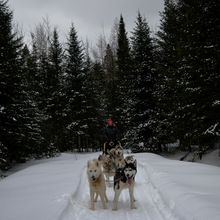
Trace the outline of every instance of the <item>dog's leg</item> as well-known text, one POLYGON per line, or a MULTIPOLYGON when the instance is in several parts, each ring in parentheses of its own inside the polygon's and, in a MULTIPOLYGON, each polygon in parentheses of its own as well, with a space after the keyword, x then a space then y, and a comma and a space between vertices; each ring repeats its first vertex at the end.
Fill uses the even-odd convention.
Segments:
POLYGON ((90 208, 92 210, 94 210, 94 191, 92 190, 90 190, 90 201, 91 199, 90 203, 91 201, 90 208))
POLYGON ((108 198, 107 197, 106 192, 105 190, 104 195, 105 201, 108 202, 108 198))
POLYGON ((111 187, 110 180, 110 175, 109 174, 105 177, 107 177, 107 183, 108 187, 111 187))
POLYGON ((97 202, 98 196, 98 191, 97 193, 96 191, 95 196, 94 202, 97 202))
POLYGON ((112 210, 116 211, 117 209, 119 196, 121 192, 121 189, 117 190, 118 189, 115 189, 115 193, 113 203, 113 209, 112 210))
POLYGON ((135 205, 134 204, 134 199, 133 190, 133 186, 132 186, 130 187, 129 187, 130 201, 130 208, 132 209, 136 209, 135 205))
POLYGON ((102 192, 100 192, 100 196, 103 206, 104 209, 107 209, 105 202, 104 193, 102 192))

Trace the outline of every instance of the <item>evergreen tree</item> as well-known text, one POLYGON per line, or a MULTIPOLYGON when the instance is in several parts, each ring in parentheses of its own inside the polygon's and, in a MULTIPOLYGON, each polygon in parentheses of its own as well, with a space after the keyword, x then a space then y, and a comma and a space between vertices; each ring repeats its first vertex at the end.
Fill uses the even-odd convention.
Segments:
POLYGON ((219 8, 219 2, 214 0, 209 2, 201 1, 196 1, 190 2, 183 0, 175 2, 170 0, 166 0, 164 11, 162 15, 161 29, 158 33, 159 40, 158 43, 159 47, 158 54, 158 71, 157 88, 155 95, 158 100, 157 107, 158 112, 156 118, 158 122, 156 131, 161 142, 165 143, 179 139, 182 149, 190 149, 192 143, 200 145, 209 145, 218 137, 219 131, 219 117, 216 113, 219 109, 219 66, 218 62, 219 44, 219 38, 215 36, 219 29, 219 20, 217 14, 217 8, 219 8))
POLYGON ((124 22, 122 15, 121 15, 120 19, 118 35, 117 61, 117 97, 115 97, 116 101, 115 100, 116 120, 114 121, 117 121, 122 135, 124 135, 128 131, 131 126, 130 122, 131 122, 132 115, 131 114, 133 98, 134 98, 134 92, 133 83, 135 78, 134 77, 132 67, 132 59, 131 59, 129 42, 128 40, 124 22))
POLYGON ((106 78, 106 83, 105 81, 106 87, 105 87, 107 99, 106 108, 106 113, 109 119, 110 118, 114 118, 116 117, 115 106, 117 106, 116 99, 116 90, 117 86, 116 81, 117 81, 116 74, 116 59, 113 54, 112 50, 109 44, 108 44, 106 48, 106 54, 104 58, 104 67, 106 78))
POLYGON ((104 74, 105 74, 101 64, 99 63, 95 63, 93 64, 92 64, 89 72, 87 72, 86 77, 86 81, 87 107, 87 114, 86 118, 88 123, 88 128, 87 133, 89 136, 90 142, 89 140, 90 145, 92 148, 97 147, 99 147, 103 145, 103 123, 105 116, 106 118, 105 111, 106 96, 105 91, 105 78, 104 74))
POLYGON ((155 80, 155 72, 153 52, 153 46, 149 28, 145 18, 142 17, 140 13, 138 13, 136 24, 131 38, 132 40, 132 52, 134 63, 135 68, 134 72, 136 77, 135 84, 135 95, 133 120, 133 126, 135 126, 131 129, 135 132, 131 135, 134 142, 132 146, 134 146, 134 143, 142 143, 151 150, 154 150, 152 141, 153 137, 152 124, 152 114, 155 108, 154 105, 153 92, 155 80))
POLYGON ((179 105, 181 97, 181 88, 182 82, 181 75, 179 75, 177 70, 181 67, 179 61, 180 54, 182 53, 181 50, 180 29, 181 25, 179 21, 179 13, 177 5, 175 4, 173 0, 165 0, 164 6, 164 10, 161 15, 162 16, 161 21, 160 29, 157 35, 158 37, 157 42, 158 46, 157 51, 157 71, 156 88, 154 92, 155 100, 157 100, 156 105, 156 113, 154 116, 155 126, 154 130, 158 140, 158 145, 164 144, 175 141, 177 137, 174 133, 176 132, 175 127, 176 129, 178 119, 173 115, 179 105))
POLYGON ((216 113, 219 109, 219 104, 216 105, 216 100, 219 100, 219 85, 220 85, 218 56, 219 50, 219 37, 217 37, 220 29, 217 9, 220 5, 218 1, 213 0, 208 2, 202 1, 197 1, 189 2, 182 0, 178 3, 180 18, 182 25, 181 31, 184 43, 182 50, 182 56, 180 61, 181 65, 180 73, 183 77, 183 98, 179 109, 176 114, 181 119, 179 125, 183 128, 181 131, 181 135, 188 138, 192 142, 199 145, 208 145, 210 146, 215 139, 212 137, 218 137, 219 131, 219 117, 216 113))
POLYGON ((26 157, 27 156, 34 156, 38 157, 42 155, 42 148, 41 148, 44 142, 44 140, 42 136, 41 124, 44 117, 38 107, 36 100, 36 96, 33 85, 33 79, 34 81, 33 75, 34 63, 30 53, 28 47, 25 45, 22 51, 21 58, 22 56, 22 71, 23 75, 22 82, 23 95, 22 97, 24 104, 22 109, 24 115, 22 123, 24 125, 25 129, 25 141, 24 146, 27 146, 25 150, 26 157))
POLYGON ((59 146, 58 145, 62 143, 63 137, 63 132, 65 128, 64 128, 62 112, 63 112, 63 105, 62 107, 63 101, 62 84, 63 72, 63 61, 64 55, 62 47, 60 43, 59 44, 59 39, 58 34, 56 29, 54 29, 52 38, 48 51, 48 60, 49 62, 47 78, 48 78, 47 82, 48 90, 47 108, 47 112, 49 116, 48 123, 48 127, 49 127, 48 131, 50 134, 50 138, 52 143, 54 143, 58 148, 59 146))
MULTIPOLYGON (((22 102, 22 89, 21 85, 22 81, 21 62, 20 57, 22 45, 21 40, 12 30, 12 21, 13 15, 7 5, 7 1, 0 1, 0 67, 0 110, 0 142, 2 147, 1 151, 11 159, 15 159, 19 160, 23 155, 23 151, 24 145, 23 146, 24 136, 23 132, 24 128, 21 122, 22 114, 22 108, 21 110, 22 102)), ((8 162, 8 158, 0 158, 4 161, 8 162)))
POLYGON ((78 136, 85 133, 85 131, 88 127, 85 117, 86 99, 86 94, 84 82, 85 82, 84 61, 84 55, 82 46, 80 41, 78 40, 77 33, 72 23, 69 34, 66 53, 66 71, 65 82, 66 80, 65 87, 65 103, 63 107, 64 109, 65 120, 66 128, 68 129, 67 136, 67 146, 65 147, 71 148, 73 143, 73 136, 74 138, 74 143, 76 146, 78 136))

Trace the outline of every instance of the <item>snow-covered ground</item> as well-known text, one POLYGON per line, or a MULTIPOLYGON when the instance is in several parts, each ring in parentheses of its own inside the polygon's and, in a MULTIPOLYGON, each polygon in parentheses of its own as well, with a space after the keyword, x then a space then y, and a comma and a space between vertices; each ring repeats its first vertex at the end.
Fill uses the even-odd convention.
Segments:
MULTIPOLYGON (((212 150, 202 156, 202 158, 200 161, 199 157, 196 157, 196 161, 194 162, 200 163, 212 165, 220 167, 220 162, 219 149, 214 149, 216 150, 212 150)), ((187 152, 178 151, 175 153, 163 154, 163 156, 169 159, 178 160, 184 156, 185 156, 187 152)), ((192 152, 183 160, 186 161, 192 161, 193 157, 193 152, 192 152)))
POLYGON ((129 205, 129 198, 128 191, 124 190, 119 199, 119 211, 112 211, 112 201, 114 193, 112 188, 107 188, 107 195, 110 200, 107 210, 103 210, 100 200, 95 206, 95 211, 89 210, 89 190, 86 173, 86 168, 87 160, 98 156, 98 153, 90 154, 63 154, 59 157, 42 161, 15 173, 0 181, 0 220, 69 220, 114 219, 118 219, 175 220, 220 220, 220 168, 208 165, 166 159, 157 155, 147 153, 135 154, 138 164, 138 172, 136 178, 135 192, 136 204, 137 210, 130 210, 129 205))

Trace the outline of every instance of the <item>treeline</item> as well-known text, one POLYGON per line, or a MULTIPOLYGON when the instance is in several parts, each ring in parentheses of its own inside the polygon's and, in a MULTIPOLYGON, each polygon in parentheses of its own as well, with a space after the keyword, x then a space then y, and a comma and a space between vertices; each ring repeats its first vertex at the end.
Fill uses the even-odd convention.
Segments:
POLYGON ((103 128, 107 119, 112 118, 116 123, 120 132, 120 139, 124 147, 130 148, 134 151, 145 151, 158 152, 163 150, 166 144, 180 140, 180 148, 187 149, 193 144, 212 147, 220 135, 220 42, 220 19, 219 14, 220 2, 216 0, 205 1, 165 0, 159 30, 153 38, 146 20, 139 12, 130 38, 128 36, 122 14, 119 21, 115 20, 109 40, 100 35, 96 48, 91 50, 88 43, 79 40, 75 26, 71 25, 65 45, 60 44, 57 28, 52 30, 47 20, 38 25, 32 35, 32 44, 29 48, 24 43, 22 38, 12 28, 13 15, 6 1, 0 1, 0 168, 7 168, 12 161, 24 161, 28 158, 33 157, 52 156, 59 152, 70 150, 84 151, 99 150, 104 145, 103 128))

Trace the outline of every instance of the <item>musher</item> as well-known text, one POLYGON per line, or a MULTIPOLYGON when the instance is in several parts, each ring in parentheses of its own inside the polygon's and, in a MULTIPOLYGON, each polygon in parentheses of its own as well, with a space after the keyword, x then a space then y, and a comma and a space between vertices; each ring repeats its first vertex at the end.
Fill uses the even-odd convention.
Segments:
POLYGON ((106 141, 104 145, 104 149, 103 153, 108 154, 108 150, 109 151, 117 145, 118 141, 118 130, 116 126, 113 121, 113 119, 112 121, 111 119, 107 121, 107 126, 105 128, 104 132, 106 139, 106 141))

